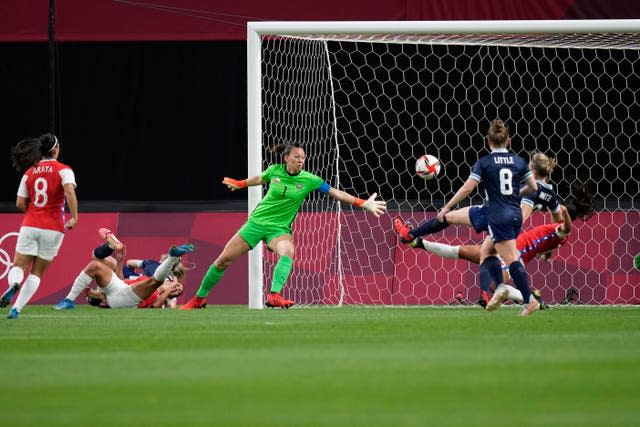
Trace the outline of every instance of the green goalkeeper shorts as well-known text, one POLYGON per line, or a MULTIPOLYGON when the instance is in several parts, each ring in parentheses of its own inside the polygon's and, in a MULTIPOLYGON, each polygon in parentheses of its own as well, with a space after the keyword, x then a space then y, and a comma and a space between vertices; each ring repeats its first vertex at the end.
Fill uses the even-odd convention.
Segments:
POLYGON ((253 249, 260 241, 264 241, 268 245, 271 240, 282 235, 290 235, 291 233, 290 229, 286 228, 260 225, 249 220, 239 229, 238 233, 253 249))

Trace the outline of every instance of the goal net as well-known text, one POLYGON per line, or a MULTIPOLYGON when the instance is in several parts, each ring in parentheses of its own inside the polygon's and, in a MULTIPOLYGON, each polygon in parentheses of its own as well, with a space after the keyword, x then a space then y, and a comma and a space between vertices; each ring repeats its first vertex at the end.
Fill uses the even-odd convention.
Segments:
MULTIPOLYGON (((413 305, 475 303, 479 295, 478 266, 463 260, 452 260, 400 245, 391 225, 397 216, 415 225, 431 218, 467 179, 472 165, 486 152, 485 136, 491 119, 499 117, 510 126, 513 150, 527 160, 533 151, 543 151, 559 163, 550 178, 562 200, 570 196, 570 183, 576 178, 589 182, 595 195, 596 214, 586 221, 577 220, 569 242, 556 251, 550 262, 535 259, 526 266, 532 283, 549 303, 630 304, 640 303, 640 272, 634 270, 632 257, 640 251, 640 135, 640 21, 560 21, 340 23, 250 23, 248 28, 249 128, 249 177, 282 160, 267 150, 279 142, 300 142, 308 154, 305 169, 322 177, 332 186, 363 198, 375 192, 388 202, 389 213, 378 219, 357 208, 339 204, 321 193, 311 194, 295 221, 293 232, 296 251, 293 271, 282 293, 300 305, 413 305), (426 152, 439 158, 444 167, 436 179, 426 181, 414 176, 414 161, 426 152)), ((250 258, 250 307, 260 307, 270 284, 277 256, 259 247, 250 258)), ((479 244, 485 237, 464 226, 452 226, 428 239, 449 244, 479 244)), ((523 230, 552 220, 549 213, 536 213, 523 224, 523 230)), ((252 210, 264 190, 251 188, 249 204, 252 210)), ((482 203, 482 193, 476 192, 459 206, 482 203)))

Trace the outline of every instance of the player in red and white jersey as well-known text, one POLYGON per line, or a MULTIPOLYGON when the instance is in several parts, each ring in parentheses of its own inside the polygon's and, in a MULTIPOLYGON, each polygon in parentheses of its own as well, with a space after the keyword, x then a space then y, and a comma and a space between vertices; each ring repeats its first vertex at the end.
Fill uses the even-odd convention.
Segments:
POLYGON ((12 148, 11 157, 13 166, 19 171, 24 171, 17 193, 16 205, 18 209, 25 213, 16 245, 13 265, 8 274, 9 289, 0 297, 0 308, 8 305, 15 292, 20 289, 16 302, 8 314, 8 319, 15 319, 37 290, 44 272, 57 254, 62 243, 65 229, 73 229, 78 219, 78 204, 75 191, 76 184, 73 170, 68 166, 57 161, 60 153, 60 143, 55 135, 46 134, 36 138, 26 138, 12 148), (65 221, 64 212, 65 198, 69 207, 71 218, 65 221))

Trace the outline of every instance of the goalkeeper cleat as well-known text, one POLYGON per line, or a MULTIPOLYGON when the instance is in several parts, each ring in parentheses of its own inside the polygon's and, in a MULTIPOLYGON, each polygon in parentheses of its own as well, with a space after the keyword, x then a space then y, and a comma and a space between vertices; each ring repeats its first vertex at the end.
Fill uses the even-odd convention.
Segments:
POLYGON ((98 231, 100 238, 106 242, 112 249, 118 250, 122 250, 123 245, 117 238, 109 229, 105 228, 100 228, 98 231))
POLYGON ((282 297, 279 293, 270 293, 267 298, 267 302, 265 303, 266 307, 274 308, 277 307, 284 308, 288 308, 296 304, 291 300, 286 299, 282 297))
POLYGON ((520 313, 520 316, 527 316, 529 315, 540 308, 540 304, 537 299, 533 298, 530 298, 530 301, 528 305, 524 307, 520 313))
POLYGON ((194 245, 189 243, 190 244, 184 244, 179 246, 173 245, 169 250, 169 255, 173 257, 179 257, 187 253, 190 253, 195 251, 195 247, 194 245))
POLYGON ((9 312, 7 316, 7 319, 17 319, 19 315, 20 312, 15 308, 12 308, 9 312))
POLYGON ((10 285, 8 288, 0 298, 0 308, 3 308, 7 306, 19 288, 19 285, 15 284, 14 285, 10 285))
POLYGON ((415 239, 410 233, 410 224, 404 222, 399 218, 395 218, 393 222, 393 227, 395 232, 399 235, 401 243, 406 244, 415 239))
POLYGON ((56 310, 61 310, 74 309, 75 307, 75 303, 69 299, 65 298, 57 304, 52 307, 56 310))
POLYGON ((481 306, 482 308, 486 308, 489 302, 489 298, 487 293, 486 291, 482 291, 479 300, 478 298, 477 304, 481 306))
POLYGON ((509 292, 508 288, 503 284, 497 285, 497 287, 491 299, 487 304, 485 309, 488 311, 495 311, 507 300, 509 292))
POLYGON ((180 307, 181 310, 185 310, 204 309, 207 305, 206 301, 206 297, 202 298, 201 298, 196 295, 190 299, 187 303, 181 306, 180 307))
POLYGON ((541 292, 537 289, 533 289, 532 292, 532 296, 537 300, 540 305, 539 310, 543 310, 551 308, 546 303, 541 296, 541 292))

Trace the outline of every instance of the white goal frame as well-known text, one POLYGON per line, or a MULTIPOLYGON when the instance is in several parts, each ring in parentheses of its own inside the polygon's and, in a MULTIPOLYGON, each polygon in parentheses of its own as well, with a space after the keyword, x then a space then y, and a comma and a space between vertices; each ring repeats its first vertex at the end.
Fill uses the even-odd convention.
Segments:
MULTIPOLYGON (((331 34, 358 35, 369 34, 382 35, 389 34, 404 35, 427 34, 538 34, 552 33, 573 34, 606 33, 640 33, 640 20, 632 19, 621 20, 541 20, 479 21, 388 21, 294 22, 247 22, 247 97, 248 119, 248 176, 258 175, 263 170, 262 145, 262 101, 261 48, 262 36, 271 35, 315 35, 331 34)), ((249 308, 263 308, 263 248, 259 245, 249 252, 249 308)), ((248 213, 252 212, 262 198, 262 188, 252 186, 248 191, 248 213)))

